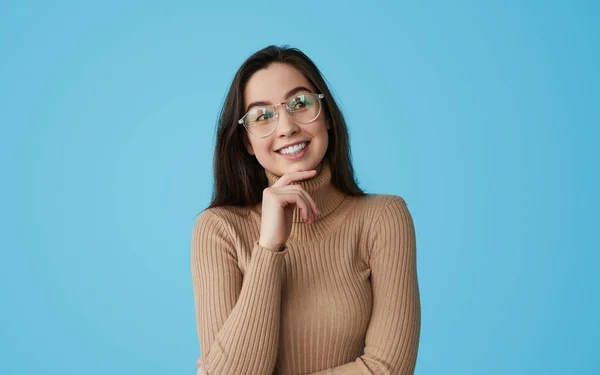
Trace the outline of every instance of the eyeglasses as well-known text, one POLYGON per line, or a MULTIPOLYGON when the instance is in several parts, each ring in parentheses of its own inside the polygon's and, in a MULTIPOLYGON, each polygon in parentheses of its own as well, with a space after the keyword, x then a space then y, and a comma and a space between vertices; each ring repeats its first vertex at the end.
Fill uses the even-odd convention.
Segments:
POLYGON ((316 120, 321 111, 321 99, 324 98, 324 94, 304 93, 295 96, 287 102, 283 102, 272 106, 251 108, 238 122, 244 126, 251 134, 264 138, 272 134, 276 128, 279 116, 277 107, 284 105, 286 110, 293 118, 296 123, 303 124, 307 124, 316 120))

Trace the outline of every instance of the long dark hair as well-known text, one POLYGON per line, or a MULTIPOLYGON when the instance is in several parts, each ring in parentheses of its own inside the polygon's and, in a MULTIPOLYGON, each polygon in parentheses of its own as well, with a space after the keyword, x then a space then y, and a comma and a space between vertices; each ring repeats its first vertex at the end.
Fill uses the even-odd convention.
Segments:
POLYGON ((276 62, 286 63, 297 69, 311 82, 318 92, 324 94, 323 107, 326 120, 330 125, 329 134, 329 144, 325 155, 330 161, 332 176, 332 185, 347 195, 356 196, 367 195, 357 186, 350 157, 349 135, 345 120, 317 66, 301 50, 285 46, 280 47, 271 45, 251 55, 241 66, 233 79, 219 116, 214 157, 214 182, 212 200, 208 208, 228 205, 237 206, 253 206, 261 202, 263 190, 269 185, 263 168, 255 157, 249 154, 244 146, 246 129, 237 122, 244 114, 244 103, 243 92, 248 81, 254 73, 276 62))

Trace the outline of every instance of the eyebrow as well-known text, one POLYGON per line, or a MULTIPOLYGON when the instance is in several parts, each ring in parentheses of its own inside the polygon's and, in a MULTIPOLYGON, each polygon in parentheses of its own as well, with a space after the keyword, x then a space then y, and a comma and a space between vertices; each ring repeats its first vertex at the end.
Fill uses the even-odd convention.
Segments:
MULTIPOLYGON (((311 90, 303 86, 299 86, 292 89, 286 93, 284 97, 286 98, 286 99, 295 94, 301 91, 304 91, 311 92, 311 90)), ((257 106, 264 106, 271 105, 273 104, 267 101, 256 101, 251 103, 247 106, 246 111, 247 111, 251 108, 257 106)))

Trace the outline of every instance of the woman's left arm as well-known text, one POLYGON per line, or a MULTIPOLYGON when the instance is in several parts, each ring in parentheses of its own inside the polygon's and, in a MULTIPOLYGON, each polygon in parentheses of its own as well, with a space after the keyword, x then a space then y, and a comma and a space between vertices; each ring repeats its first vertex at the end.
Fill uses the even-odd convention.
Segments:
POLYGON ((366 334, 364 354, 352 362, 343 365, 317 372, 310 375, 408 375, 414 373, 418 349, 421 323, 420 300, 416 266, 416 241, 413 220, 404 200, 397 196, 389 195, 384 199, 390 199, 382 210, 370 233, 371 250, 369 259, 373 294, 373 305, 371 319, 366 334))

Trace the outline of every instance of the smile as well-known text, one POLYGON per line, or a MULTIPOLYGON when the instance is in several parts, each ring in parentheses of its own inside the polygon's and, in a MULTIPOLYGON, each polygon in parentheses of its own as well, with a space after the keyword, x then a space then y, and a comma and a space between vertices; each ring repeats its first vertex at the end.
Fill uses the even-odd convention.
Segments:
POLYGON ((281 156, 288 160, 297 160, 302 158, 306 153, 311 142, 303 142, 298 144, 285 148, 278 150, 277 153, 281 156))

